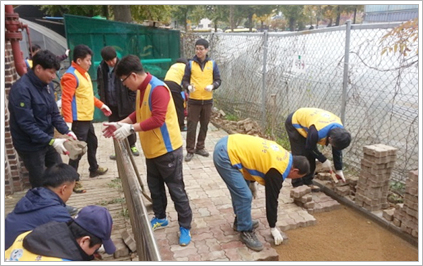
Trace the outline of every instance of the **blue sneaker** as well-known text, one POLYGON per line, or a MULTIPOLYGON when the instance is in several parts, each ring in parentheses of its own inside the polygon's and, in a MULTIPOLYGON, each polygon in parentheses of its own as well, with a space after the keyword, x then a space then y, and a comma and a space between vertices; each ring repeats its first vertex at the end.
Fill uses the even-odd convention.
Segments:
POLYGON ((190 230, 183 227, 180 227, 180 229, 179 244, 182 246, 186 246, 190 243, 191 239, 191 237, 190 230))
POLYGON ((168 220, 166 218, 162 219, 159 219, 155 217, 151 220, 151 224, 153 231, 159 229, 163 228, 168 226, 168 220))

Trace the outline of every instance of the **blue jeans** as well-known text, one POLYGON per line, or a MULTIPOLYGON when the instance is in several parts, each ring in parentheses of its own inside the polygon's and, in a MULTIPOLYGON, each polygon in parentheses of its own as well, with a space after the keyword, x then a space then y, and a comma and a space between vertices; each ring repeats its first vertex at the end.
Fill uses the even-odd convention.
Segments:
POLYGON ((231 195, 234 212, 237 218, 237 231, 252 231, 251 203, 252 201, 252 194, 248 185, 249 181, 245 179, 240 171, 232 166, 227 151, 227 143, 228 137, 226 136, 219 140, 216 144, 213 155, 213 162, 219 174, 227 185, 231 195))

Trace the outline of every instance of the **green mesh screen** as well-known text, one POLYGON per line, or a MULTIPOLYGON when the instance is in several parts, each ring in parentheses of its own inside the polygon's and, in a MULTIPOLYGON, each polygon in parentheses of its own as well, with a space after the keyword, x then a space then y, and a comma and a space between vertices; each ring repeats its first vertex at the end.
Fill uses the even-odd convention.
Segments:
MULTIPOLYGON (((168 69, 180 56, 180 32, 176 30, 163 29, 134 24, 112 21, 101 19, 70 15, 64 15, 66 37, 70 53, 70 59, 73 58, 72 51, 75 46, 80 44, 84 44, 90 47, 94 54, 92 60, 92 65, 89 71, 93 84, 95 94, 98 98, 97 87, 97 68, 102 59, 100 52, 104 46, 113 46, 116 50, 119 58, 129 54, 137 55, 140 58, 145 70, 158 78, 163 79, 168 69)), ((102 121, 106 120, 102 112, 96 109, 94 121, 102 121)))

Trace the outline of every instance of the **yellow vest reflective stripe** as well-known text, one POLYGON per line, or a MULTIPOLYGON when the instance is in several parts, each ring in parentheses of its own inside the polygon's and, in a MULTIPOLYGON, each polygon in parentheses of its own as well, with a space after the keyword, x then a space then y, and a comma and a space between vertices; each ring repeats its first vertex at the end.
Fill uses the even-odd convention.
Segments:
MULTIPOLYGON (((155 158, 162 155, 175 150, 182 146, 183 142, 179 127, 175 106, 170 97, 167 109, 165 121, 161 127, 146 131, 140 131, 139 136, 144 154, 147 159, 155 158)), ((139 90, 137 91, 136 110, 137 123, 144 121, 152 116, 151 107, 151 96, 154 89, 158 86, 162 86, 166 87, 170 96, 170 91, 167 87, 164 82, 153 76, 146 88, 142 101, 142 105, 140 107, 140 96, 141 94, 139 90)))
POLYGON ((213 97, 213 91, 206 91, 204 88, 208 85, 212 85, 213 81, 213 68, 215 63, 212 59, 206 62, 203 71, 200 66, 197 62, 191 61, 190 60, 191 74, 190 84, 193 84, 195 87, 195 91, 190 93, 189 96, 190 99, 201 100, 211 100, 213 97))
POLYGON ((19 235, 11 246, 5 252, 5 260, 8 261, 68 261, 70 260, 54 257, 50 257, 38 255, 31 252, 27 250, 23 247, 23 239, 32 231, 28 231, 19 235))
POLYGON ((292 119, 292 124, 303 137, 307 138, 308 132, 310 126, 314 125, 318 132, 319 139, 318 143, 323 146, 326 145, 326 140, 328 133, 331 129, 339 127, 343 129, 343 126, 340 118, 334 114, 328 111, 322 109, 316 108, 300 108, 293 114, 292 119))
POLYGON ((186 65, 183 63, 176 63, 172 65, 167 72, 164 80, 167 81, 172 81, 178 84, 181 84, 185 69, 186 65))
POLYGON ((94 111, 95 107, 94 102, 94 92, 90 76, 87 71, 84 76, 78 71, 74 67, 70 66, 66 72, 72 74, 76 79, 77 83, 77 87, 71 103, 72 107, 72 117, 73 121, 77 120, 78 121, 92 121, 94 118, 94 111))
POLYGON ((263 185, 265 185, 264 175, 272 168, 276 169, 277 171, 281 173, 281 177, 284 181, 288 175, 292 166, 292 155, 286 150, 278 144, 276 142, 253 136, 240 134, 233 134, 228 136, 228 144, 227 142, 228 155, 232 165, 243 173, 245 179, 258 182, 263 185))
POLYGON ((27 67, 28 68, 32 68, 33 64, 33 61, 29 59, 27 59, 25 60, 27 67))

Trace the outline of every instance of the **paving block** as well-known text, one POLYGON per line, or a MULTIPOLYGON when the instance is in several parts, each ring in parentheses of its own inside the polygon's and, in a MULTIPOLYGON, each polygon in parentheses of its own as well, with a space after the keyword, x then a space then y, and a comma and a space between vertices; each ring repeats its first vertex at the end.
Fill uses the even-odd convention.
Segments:
POLYGON ((77 160, 80 157, 86 153, 87 149, 87 143, 83 141, 75 140, 73 138, 67 137, 68 141, 64 142, 64 146, 69 153, 69 158, 73 160, 77 160))
POLYGON ((115 253, 113 255, 115 259, 122 257, 128 256, 129 254, 129 250, 128 248, 123 241, 124 240, 120 238, 118 239, 114 239, 113 241, 115 245, 116 249, 115 253))
POLYGON ((135 252, 137 248, 136 247, 136 243, 133 237, 132 231, 126 230, 122 232, 122 236, 123 242, 127 245, 131 252, 135 252))
POLYGON ((382 217, 386 219, 388 221, 393 221, 393 216, 395 209, 393 208, 391 209, 383 210, 382 217))

